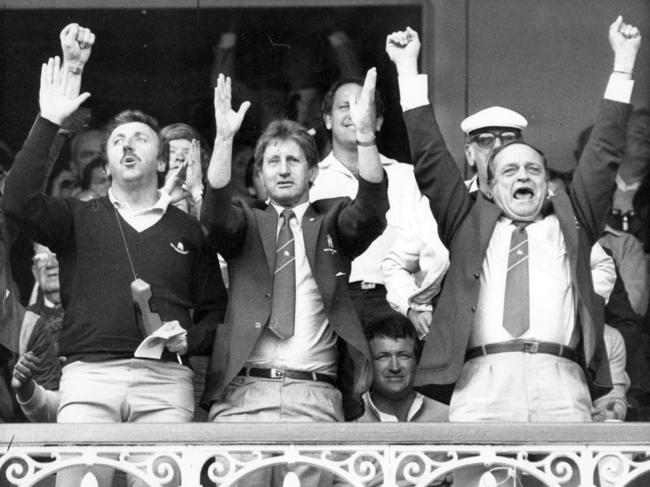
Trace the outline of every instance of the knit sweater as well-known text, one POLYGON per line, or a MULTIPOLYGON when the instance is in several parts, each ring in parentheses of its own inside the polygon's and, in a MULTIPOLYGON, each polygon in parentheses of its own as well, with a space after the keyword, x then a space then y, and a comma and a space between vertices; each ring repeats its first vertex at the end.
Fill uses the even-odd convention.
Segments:
POLYGON ((39 117, 18 155, 6 184, 3 205, 8 216, 14 219, 31 238, 47 246, 56 253, 60 266, 61 298, 65 313, 60 340, 60 353, 70 360, 81 359, 92 361, 131 356, 143 338, 136 320, 130 287, 134 277, 127 253, 127 247, 137 276, 150 284, 152 292, 150 307, 165 321, 178 320, 189 332, 190 353, 214 336, 214 329, 223 317, 226 295, 215 254, 209 255, 200 226, 192 217, 170 206, 161 219, 148 229, 138 232, 121 218, 108 198, 83 202, 75 199, 52 198, 41 193, 49 148, 58 127, 39 117), (201 320, 201 326, 195 330, 191 329, 192 323, 201 320))

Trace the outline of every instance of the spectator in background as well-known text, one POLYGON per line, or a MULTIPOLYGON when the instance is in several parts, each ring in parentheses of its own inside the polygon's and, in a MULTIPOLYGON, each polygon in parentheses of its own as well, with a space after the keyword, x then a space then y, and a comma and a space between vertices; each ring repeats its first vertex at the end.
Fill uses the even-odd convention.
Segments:
POLYGON ((72 137, 70 145, 71 155, 69 166, 70 170, 77 182, 77 186, 81 186, 85 167, 98 157, 105 157, 103 148, 104 134, 101 130, 93 128, 87 128, 72 137))
POLYGON ((86 201, 92 199, 106 197, 110 186, 110 178, 106 171, 106 160, 102 157, 97 157, 84 168, 83 176, 81 182, 81 191, 75 196, 82 201, 86 201))
MULTIPOLYGON (((353 261, 349 279, 349 291, 360 319, 363 325, 384 315, 391 316, 393 311, 386 299, 387 294, 381 269, 381 262, 395 241, 403 234, 413 235, 413 241, 417 242, 418 249, 431 257, 431 268, 436 269, 428 274, 434 280, 445 273, 448 263, 447 251, 438 239, 436 223, 432 216, 427 199, 423 197, 417 186, 411 166, 380 155, 380 159, 388 180, 388 195, 390 208, 386 216, 388 225, 385 230, 364 253, 353 261)), ((376 145, 376 134, 383 124, 381 98, 377 94, 376 105, 377 118, 372 140, 368 142, 356 140, 355 126, 351 119, 349 106, 350 100, 358 98, 362 90, 363 81, 358 79, 342 79, 335 83, 326 94, 323 103, 323 116, 326 128, 331 132, 332 152, 320 162, 318 175, 310 192, 310 201, 343 196, 355 198, 359 185, 359 155, 365 144, 376 145)), ((419 323, 419 319, 408 313, 420 335, 425 336, 429 325, 419 323)), ((412 313, 421 312, 421 308, 413 308, 412 313)))

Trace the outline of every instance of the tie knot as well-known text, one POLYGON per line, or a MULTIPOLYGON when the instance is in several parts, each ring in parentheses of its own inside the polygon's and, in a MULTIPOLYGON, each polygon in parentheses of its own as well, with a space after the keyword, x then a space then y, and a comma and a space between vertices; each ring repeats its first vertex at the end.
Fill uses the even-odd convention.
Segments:
POLYGON ((526 228, 532 222, 526 221, 514 221, 513 219, 512 224, 516 227, 515 231, 523 232, 526 228))
POLYGON ((283 226, 288 225, 291 219, 295 218, 295 214, 293 210, 289 209, 284 209, 281 213, 281 215, 283 219, 283 226))

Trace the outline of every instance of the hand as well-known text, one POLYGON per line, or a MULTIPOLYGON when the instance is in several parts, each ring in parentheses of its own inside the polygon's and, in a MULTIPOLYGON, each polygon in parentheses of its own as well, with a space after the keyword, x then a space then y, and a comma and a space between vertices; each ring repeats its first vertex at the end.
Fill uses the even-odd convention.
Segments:
POLYGON ((613 399, 608 401, 603 401, 596 403, 592 409, 592 419, 594 422, 617 421, 623 421, 626 415, 627 409, 624 403, 620 400, 613 399))
POLYGON ((165 346, 170 352, 175 353, 182 355, 186 353, 188 348, 187 335, 186 333, 182 333, 184 334, 177 335, 168 339, 165 346))
POLYGON ((61 46, 63 54, 63 60, 64 64, 76 68, 83 68, 90 56, 95 39, 95 35, 87 28, 82 27, 75 23, 71 23, 64 28, 60 34, 61 46))
POLYGON ((424 340, 430 329, 432 321, 432 317, 433 313, 430 311, 419 311, 409 307, 407 314, 409 319, 415 328, 421 341, 424 340))
POLYGON ((29 351, 20 358, 14 368, 11 383, 12 388, 16 391, 17 396, 21 402, 26 402, 32 397, 34 389, 33 375, 37 371, 41 364, 41 359, 31 351, 29 351))
POLYGON ((69 71, 61 68, 59 56, 49 59, 47 64, 42 64, 39 97, 40 112, 42 117, 58 125, 59 125, 69 116, 86 100, 90 97, 90 93, 84 93, 80 95, 69 98, 66 94, 68 84, 72 75, 69 71))
POLYGON ((202 195, 203 181, 203 175, 201 161, 201 146, 199 140, 193 139, 192 141, 188 158, 187 171, 185 178, 185 182, 182 186, 185 191, 195 200, 202 195))
POLYGON ((386 52, 390 59, 395 65, 397 69, 398 75, 417 75, 417 60, 421 48, 421 44, 417 32, 409 27, 404 31, 396 31, 386 37, 386 52))
POLYGON ((636 57, 641 45, 641 35, 637 27, 624 23, 621 15, 609 26, 609 42, 615 56, 614 66, 614 70, 629 73, 633 72, 636 57))
POLYGON ((358 100, 352 95, 350 95, 349 102, 349 108, 350 118, 356 128, 357 139, 365 142, 374 139, 376 130, 376 119, 375 96, 376 76, 377 78, 376 68, 372 68, 368 70, 361 93, 358 100))
POLYGON ((182 186, 185 180, 188 166, 189 164, 189 158, 181 165, 173 169, 169 169, 165 177, 165 182, 160 191, 167 194, 170 196, 172 204, 181 200, 184 196, 182 186))
POLYGON ((240 128, 244 117, 251 104, 247 101, 243 102, 237 112, 232 109, 231 102, 231 81, 230 77, 225 77, 220 73, 216 85, 214 92, 214 101, 216 129, 216 138, 221 139, 231 139, 240 128))

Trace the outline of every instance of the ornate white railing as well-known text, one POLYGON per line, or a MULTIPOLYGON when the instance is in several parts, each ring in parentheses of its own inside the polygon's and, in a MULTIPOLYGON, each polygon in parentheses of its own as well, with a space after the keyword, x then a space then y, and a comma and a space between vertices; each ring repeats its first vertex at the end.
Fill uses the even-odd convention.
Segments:
MULTIPOLYGON (((149 486, 179 485, 183 487, 215 486, 245 485, 246 474, 275 465, 308 465, 334 473, 340 486, 397 485, 427 486, 452 478, 455 470, 477 464, 486 470, 517 472, 518 479, 501 485, 520 485, 537 478, 535 485, 591 487, 595 485, 650 486, 650 423, 590 424, 353 424, 349 423, 219 424, 174 424, 63 425, 49 424, 9 424, 0 426, 0 486, 31 486, 67 467, 82 466, 87 472, 81 483, 84 487, 98 484, 90 467, 104 465, 141 479, 149 486)), ((285 486, 299 486, 299 478, 291 473, 285 479, 285 486)))

